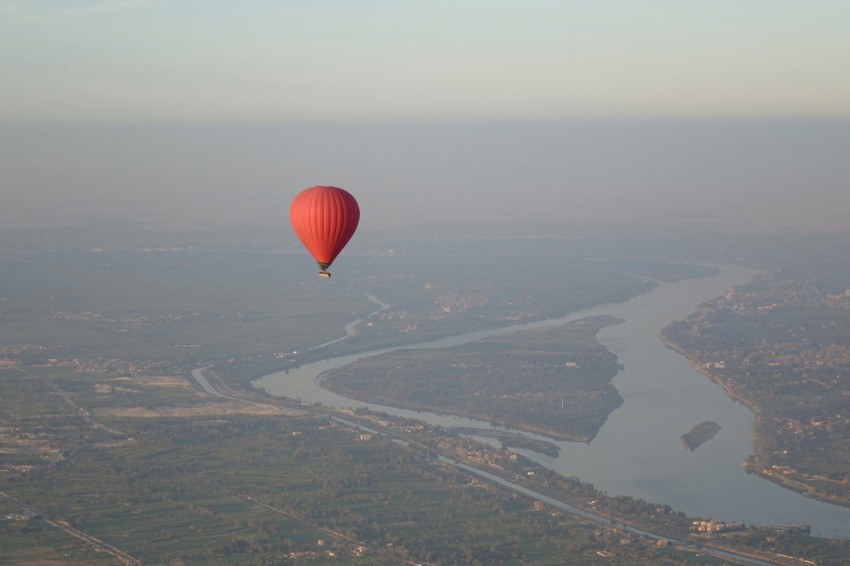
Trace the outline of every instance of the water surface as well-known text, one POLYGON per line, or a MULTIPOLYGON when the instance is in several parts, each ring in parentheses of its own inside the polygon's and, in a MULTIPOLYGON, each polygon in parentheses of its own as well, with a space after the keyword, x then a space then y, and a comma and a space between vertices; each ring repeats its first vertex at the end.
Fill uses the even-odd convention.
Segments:
MULTIPOLYGON (((726 266, 719 275, 664 284, 629 301, 595 307, 560 318, 455 336, 419 344, 419 348, 447 347, 525 329, 549 327, 590 316, 609 315, 624 319, 623 323, 601 329, 597 339, 617 355, 623 368, 612 381, 625 402, 615 410, 590 444, 559 441, 560 457, 552 458, 529 451, 516 451, 564 475, 575 475, 612 495, 627 495, 669 505, 690 515, 754 524, 797 523, 811 524, 814 535, 850 538, 850 510, 808 498, 745 471, 740 464, 752 451, 752 413, 743 405, 730 399, 721 388, 693 369, 683 356, 665 347, 657 335, 664 326, 693 312, 699 304, 725 293, 730 287, 749 281, 758 271, 747 267, 726 266), (681 443, 680 436, 701 421, 713 421, 722 427, 716 436, 691 453, 681 443)), ((347 365, 355 360, 401 349, 395 347, 328 359, 263 377, 254 384, 270 393, 336 407, 362 407, 426 421, 443 426, 491 427, 490 423, 445 415, 405 410, 353 400, 322 389, 316 381, 320 373, 347 365)))

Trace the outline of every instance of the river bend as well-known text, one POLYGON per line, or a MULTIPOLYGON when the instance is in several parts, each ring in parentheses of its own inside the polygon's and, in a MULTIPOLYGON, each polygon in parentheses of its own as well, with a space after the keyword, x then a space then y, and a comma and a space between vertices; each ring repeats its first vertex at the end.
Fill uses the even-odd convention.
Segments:
MULTIPOLYGON (((530 451, 516 450, 529 458, 564 475, 574 475, 611 495, 626 495, 668 505, 689 515, 750 524, 800 523, 811 525, 813 534, 829 537, 850 538, 850 509, 810 499, 743 470, 741 463, 751 452, 753 414, 745 406, 730 399, 720 387, 692 368, 684 357, 663 345, 657 334, 664 326, 693 312, 699 304, 725 293, 732 286, 748 282, 758 272, 752 268, 725 265, 718 275, 662 284, 649 292, 622 303, 603 305, 559 318, 464 334, 407 346, 381 349, 319 361, 265 376, 254 383, 271 394, 334 407, 363 407, 445 426, 492 428, 490 423, 446 415, 406 410, 358 401, 329 392, 318 385, 318 377, 325 371, 336 369, 363 358, 407 348, 442 348, 527 329, 550 327, 589 316, 610 315, 626 321, 600 330, 598 341, 617 355, 623 368, 612 381, 625 402, 613 413, 590 444, 557 441, 561 454, 556 459, 530 451), (722 428, 715 437, 691 453, 682 445, 679 437, 701 421, 717 422, 722 428)), ((346 328, 346 337, 356 331, 356 321, 346 328)))

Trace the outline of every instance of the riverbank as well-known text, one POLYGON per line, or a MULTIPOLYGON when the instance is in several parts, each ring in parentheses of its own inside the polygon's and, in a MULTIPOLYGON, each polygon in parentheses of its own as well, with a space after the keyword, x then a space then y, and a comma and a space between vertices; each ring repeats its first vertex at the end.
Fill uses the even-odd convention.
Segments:
MULTIPOLYGON (((393 399, 370 395, 335 384, 332 388, 326 381, 326 376, 320 376, 316 382, 319 387, 350 399, 366 403, 376 404, 401 410, 431 413, 436 415, 453 416, 487 422, 495 426, 518 431, 522 433, 532 434, 546 437, 556 441, 588 443, 593 439, 589 436, 565 433, 556 429, 531 425, 502 419, 487 413, 461 412, 442 410, 438 407, 423 404, 403 403, 393 399)), ((609 413, 617 408, 619 404, 610 409, 609 413)))
MULTIPOLYGON (((535 329, 551 329, 579 319, 603 315, 616 317, 627 321, 604 329, 595 336, 599 343, 617 356, 618 372, 611 384, 625 402, 609 415, 593 442, 558 442, 560 453, 556 459, 529 451, 523 453, 541 466, 568 477, 581 477, 608 494, 629 496, 668 505, 690 515, 757 525, 784 523, 809 524, 815 536, 849 538, 850 509, 815 500, 748 473, 740 465, 752 452, 752 412, 741 402, 732 402, 727 394, 691 367, 686 358, 663 344, 657 333, 673 321, 684 319, 706 301, 724 294, 733 286, 748 282, 757 270, 727 265, 718 276, 661 285, 641 297, 622 303, 604 305, 563 318, 530 325, 520 324, 492 331, 453 336, 408 347, 407 352, 457 347, 497 336, 504 337, 535 329), (678 436, 698 422, 707 420, 719 423, 723 429, 708 445, 692 453, 683 449, 678 436)), ((447 406, 439 406, 440 414, 429 411, 416 412, 337 395, 317 385, 318 376, 397 350, 392 348, 327 359, 265 377, 254 385, 274 395, 292 398, 307 403, 340 408, 362 408, 446 427, 463 426, 488 429, 494 424, 447 415, 447 406)), ((380 362, 387 370, 396 370, 386 357, 380 362)), ((422 373, 417 380, 426 386, 431 382, 422 373)), ((466 373, 467 367, 457 367, 452 372, 466 373)), ((379 374, 381 383, 392 383, 379 374)), ((431 354, 422 361, 438 359, 431 354)))
POLYGON ((658 335, 664 346, 675 351, 684 357, 695 371, 706 376, 717 385, 722 388, 728 397, 740 403, 749 409, 756 419, 758 418, 759 408, 753 401, 739 394, 726 382, 720 377, 710 372, 698 361, 690 353, 666 338, 662 333, 658 335))
POLYGON ((689 352, 667 339, 662 332, 660 337, 664 345, 682 355, 695 371, 704 375, 723 389, 727 396, 747 407, 753 415, 752 438, 753 453, 740 464, 749 473, 757 475, 782 487, 818 501, 850 508, 850 497, 841 497, 829 496, 811 485, 811 481, 830 481, 823 478, 810 478, 789 466, 777 466, 767 463, 768 455, 758 447, 766 445, 768 439, 761 437, 758 431, 763 424, 761 413, 761 409, 755 401, 746 397, 735 391, 724 378, 711 372, 689 352))
POLYGON ((519 433, 500 430, 475 428, 469 427, 450 427, 448 431, 463 435, 496 439, 502 444, 503 448, 516 448, 530 450, 553 458, 557 458, 560 450, 557 444, 528 437, 523 434, 519 433))

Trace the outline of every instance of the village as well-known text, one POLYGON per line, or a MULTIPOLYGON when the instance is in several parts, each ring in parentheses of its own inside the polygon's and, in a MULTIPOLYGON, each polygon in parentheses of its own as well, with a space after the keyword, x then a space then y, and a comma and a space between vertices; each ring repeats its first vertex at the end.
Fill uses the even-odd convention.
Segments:
POLYGON ((850 445, 850 321, 850 289, 822 283, 774 276, 761 278, 751 284, 732 289, 724 296, 707 303, 687 319, 670 324, 662 333, 666 343, 686 356, 694 366, 722 386, 731 397, 749 406, 756 415, 754 434, 755 455, 746 461, 747 469, 809 495, 831 501, 850 503, 850 461, 847 456, 850 445))

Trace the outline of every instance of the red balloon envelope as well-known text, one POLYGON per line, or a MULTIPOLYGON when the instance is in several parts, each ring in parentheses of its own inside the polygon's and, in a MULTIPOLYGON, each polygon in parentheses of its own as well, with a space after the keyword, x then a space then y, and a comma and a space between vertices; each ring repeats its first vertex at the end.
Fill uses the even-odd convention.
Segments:
POLYGON ((293 200, 290 207, 290 220, 293 230, 303 245, 316 261, 321 269, 320 275, 330 276, 326 271, 354 234, 359 222, 359 206, 351 194, 340 188, 328 186, 315 186, 299 193, 293 200))

